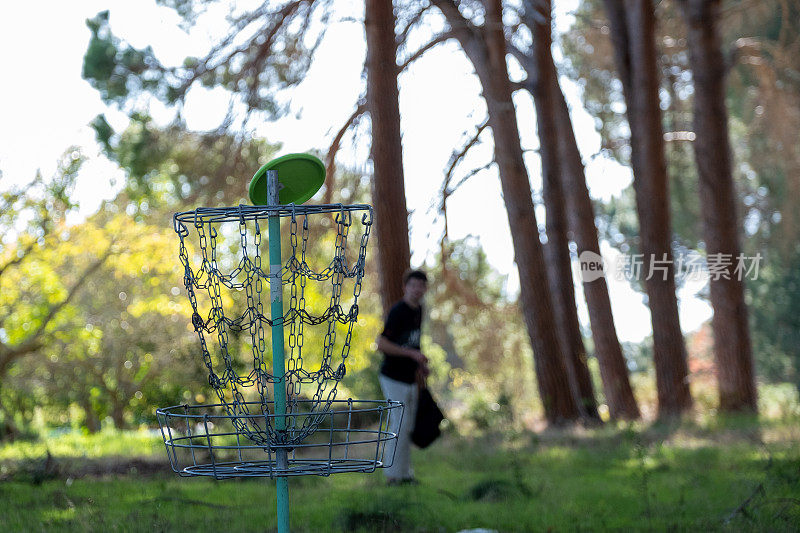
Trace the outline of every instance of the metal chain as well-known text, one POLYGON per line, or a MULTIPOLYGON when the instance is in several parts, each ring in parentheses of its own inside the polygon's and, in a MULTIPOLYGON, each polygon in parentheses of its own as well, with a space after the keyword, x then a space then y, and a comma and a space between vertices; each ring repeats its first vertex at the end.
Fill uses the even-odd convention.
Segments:
POLYGON ((192 324, 199 337, 204 363, 209 373, 209 383, 231 417, 236 430, 265 448, 279 442, 269 410, 271 386, 281 379, 270 372, 268 352, 271 348, 264 333, 277 324, 288 329, 289 354, 285 373, 288 415, 287 432, 290 444, 298 444, 318 427, 335 398, 338 384, 345 376, 353 329, 358 317, 357 300, 361 293, 367 245, 373 220, 371 207, 364 205, 348 206, 339 204, 326 206, 242 206, 224 209, 200 209, 174 215, 174 227, 180 239, 179 256, 184 269, 184 281, 192 308, 192 324), (262 269, 262 235, 260 222, 276 215, 289 219, 289 239, 288 256, 280 272, 281 284, 288 288, 289 300, 283 316, 270 318, 264 315, 262 292, 269 289, 269 274, 262 269), (310 234, 309 214, 333 213, 336 230, 333 259, 321 270, 314 270, 307 259, 310 234), (238 223, 239 247, 242 255, 235 267, 227 274, 222 271, 217 259, 218 239, 226 224, 238 223), (327 325, 322 347, 320 369, 312 371, 303 367, 304 327, 327 325), (230 334, 247 331, 252 357, 252 368, 247 375, 240 375, 231 352, 230 334), (313 316, 307 311, 306 291, 308 280, 330 286, 331 295, 327 309, 313 316), (361 237, 358 247, 358 258, 351 267, 347 261, 347 243, 354 221, 354 214, 360 214, 361 237), (227 316, 223 304, 243 291, 246 308, 241 315, 227 316), (193 270, 187 247, 191 234, 189 226, 196 230, 200 255, 199 266, 193 270), (346 279, 353 279, 353 303, 345 314, 341 302, 343 285, 346 279), (261 416, 256 416, 248 409, 248 397, 253 387, 260 400, 261 416), (206 319, 200 314, 196 291, 205 292, 211 304, 206 319), (304 416, 303 427, 296 428, 296 414, 301 401, 304 406, 310 405, 311 416, 304 416), (303 384, 317 385, 310 400, 302 400, 303 384), (344 340, 337 343, 337 324, 346 325, 344 340), (217 338, 212 348, 207 339, 207 333, 217 338), (332 367, 335 348, 337 352, 336 369, 332 367), (302 219, 302 229, 298 229, 298 218, 302 219))

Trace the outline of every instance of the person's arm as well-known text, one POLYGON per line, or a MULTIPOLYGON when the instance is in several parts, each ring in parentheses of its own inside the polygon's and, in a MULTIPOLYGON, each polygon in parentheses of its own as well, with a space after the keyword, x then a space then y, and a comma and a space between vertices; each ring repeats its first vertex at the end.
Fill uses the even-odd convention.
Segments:
POLYGON ((388 355, 390 355, 410 358, 422 365, 426 365, 428 360, 426 356, 419 350, 413 348, 402 346, 393 342, 383 335, 379 335, 376 342, 379 350, 388 355))

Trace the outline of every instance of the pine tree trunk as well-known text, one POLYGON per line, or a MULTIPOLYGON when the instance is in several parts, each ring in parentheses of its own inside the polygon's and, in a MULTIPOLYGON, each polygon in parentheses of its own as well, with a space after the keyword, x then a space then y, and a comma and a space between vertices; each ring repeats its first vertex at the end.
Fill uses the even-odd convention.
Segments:
POLYGON ((380 290, 384 311, 403 297, 402 277, 410 264, 409 232, 402 161, 402 149, 397 77, 399 71, 396 61, 395 21, 392 0, 367 0, 365 7, 365 23, 367 46, 367 103, 371 119, 372 133, 371 157, 373 164, 373 201, 375 213, 375 231, 380 290))
POLYGON ((560 176, 561 172, 556 114, 556 97, 553 90, 557 88, 557 73, 552 65, 551 44, 551 6, 549 0, 542 0, 537 5, 537 14, 532 13, 526 8, 523 17, 533 34, 532 47, 537 73, 528 73, 528 80, 536 79, 530 88, 534 96, 543 180, 543 197, 546 210, 546 225, 547 243, 543 249, 552 290, 554 312, 571 390, 583 417, 599 421, 599 416, 577 312, 567 233, 568 229, 564 195, 560 176))
POLYGON ((523 158, 512 95, 506 64, 506 47, 502 21, 502 8, 499 0, 483 0, 486 13, 484 27, 478 28, 463 18, 453 0, 432 0, 445 16, 453 32, 476 70, 482 85, 494 141, 494 148, 519 274, 522 311, 533 350, 538 388, 548 422, 558 423, 579 418, 578 408, 571 394, 563 356, 557 335, 551 296, 534 209, 530 184, 523 158))
MULTIPOLYGON (((617 335, 606 279, 604 275, 596 280, 583 282, 584 297, 587 305, 596 356, 598 360, 601 378, 610 416, 615 419, 633 420, 640 417, 640 412, 630 384, 627 367, 617 335)), ((600 258, 600 250, 593 206, 586 183, 584 167, 575 136, 569 111, 565 98, 556 78, 555 82, 556 110, 560 156, 562 163, 562 176, 568 209, 570 229, 579 255, 589 252, 600 258)), ((551 55, 550 63, 555 70, 551 55)))
MULTIPOLYGON (((523 13, 523 23, 530 28, 534 36, 534 58, 518 56, 527 74, 527 89, 533 93, 542 80, 549 80, 552 102, 552 109, 555 131, 551 134, 557 141, 557 154, 549 157, 555 157, 560 171, 561 189, 566 199, 566 217, 570 234, 577 246, 579 256, 589 251, 599 258, 600 252, 592 203, 586 185, 583 163, 576 141, 567 104, 558 82, 557 70, 549 46, 537 51, 535 45, 537 41, 547 41, 552 33, 546 33, 537 39, 538 32, 546 31, 550 20, 549 11, 549 2, 536 2, 537 14, 526 9, 523 13)), ((605 395, 611 417, 615 419, 637 419, 640 415, 629 381, 627 368, 617 336, 605 277, 601 276, 598 280, 583 283, 584 293, 589 313, 593 339, 605 395)))
POLYGON ((693 144, 697 163, 707 257, 723 259, 718 264, 724 270, 719 277, 711 276, 710 285, 711 302, 714 312, 712 322, 721 411, 757 411, 757 393, 754 377, 753 362, 742 276, 735 269, 741 250, 736 205, 736 196, 732 170, 732 157, 729 139, 727 110, 725 102, 725 63, 722 53, 717 27, 719 0, 681 0, 681 4, 688 27, 687 41, 694 84, 694 125, 696 139, 693 144))
POLYGON ((659 84, 657 70, 655 40, 655 15, 650 0, 604 0, 610 20, 616 61, 623 87, 631 136, 631 160, 634 176, 634 186, 640 229, 641 252, 644 256, 642 273, 651 313, 659 418, 677 416, 691 408, 686 350, 679 322, 671 240, 668 182, 661 113, 658 94, 659 84))

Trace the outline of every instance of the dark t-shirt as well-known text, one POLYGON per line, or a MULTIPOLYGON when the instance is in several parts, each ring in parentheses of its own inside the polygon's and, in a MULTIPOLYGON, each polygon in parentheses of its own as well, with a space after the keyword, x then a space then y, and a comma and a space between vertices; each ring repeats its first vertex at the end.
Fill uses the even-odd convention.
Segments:
MULTIPOLYGON (((408 305, 405 301, 401 300, 390 309, 381 335, 398 345, 419 350, 420 346, 422 314, 421 306, 415 309, 408 305)), ((407 383, 414 383, 419 363, 409 357, 392 355, 384 353, 384 358, 380 372, 388 378, 407 383)))

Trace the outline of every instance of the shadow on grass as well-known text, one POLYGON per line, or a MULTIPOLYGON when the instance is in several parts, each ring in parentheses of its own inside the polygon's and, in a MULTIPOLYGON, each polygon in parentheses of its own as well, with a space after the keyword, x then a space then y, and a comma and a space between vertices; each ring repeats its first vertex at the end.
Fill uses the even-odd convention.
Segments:
POLYGON ((468 492, 469 498, 475 501, 492 502, 500 502, 511 499, 517 499, 522 498, 526 499, 531 498, 534 494, 528 485, 517 480, 513 481, 505 479, 488 479, 479 482, 471 487, 468 492))
POLYGON ((413 522, 408 515, 409 511, 409 502, 403 499, 394 498, 390 499, 373 500, 356 506, 345 508, 339 513, 334 522, 341 531, 393 532, 406 531, 412 528, 413 522))

